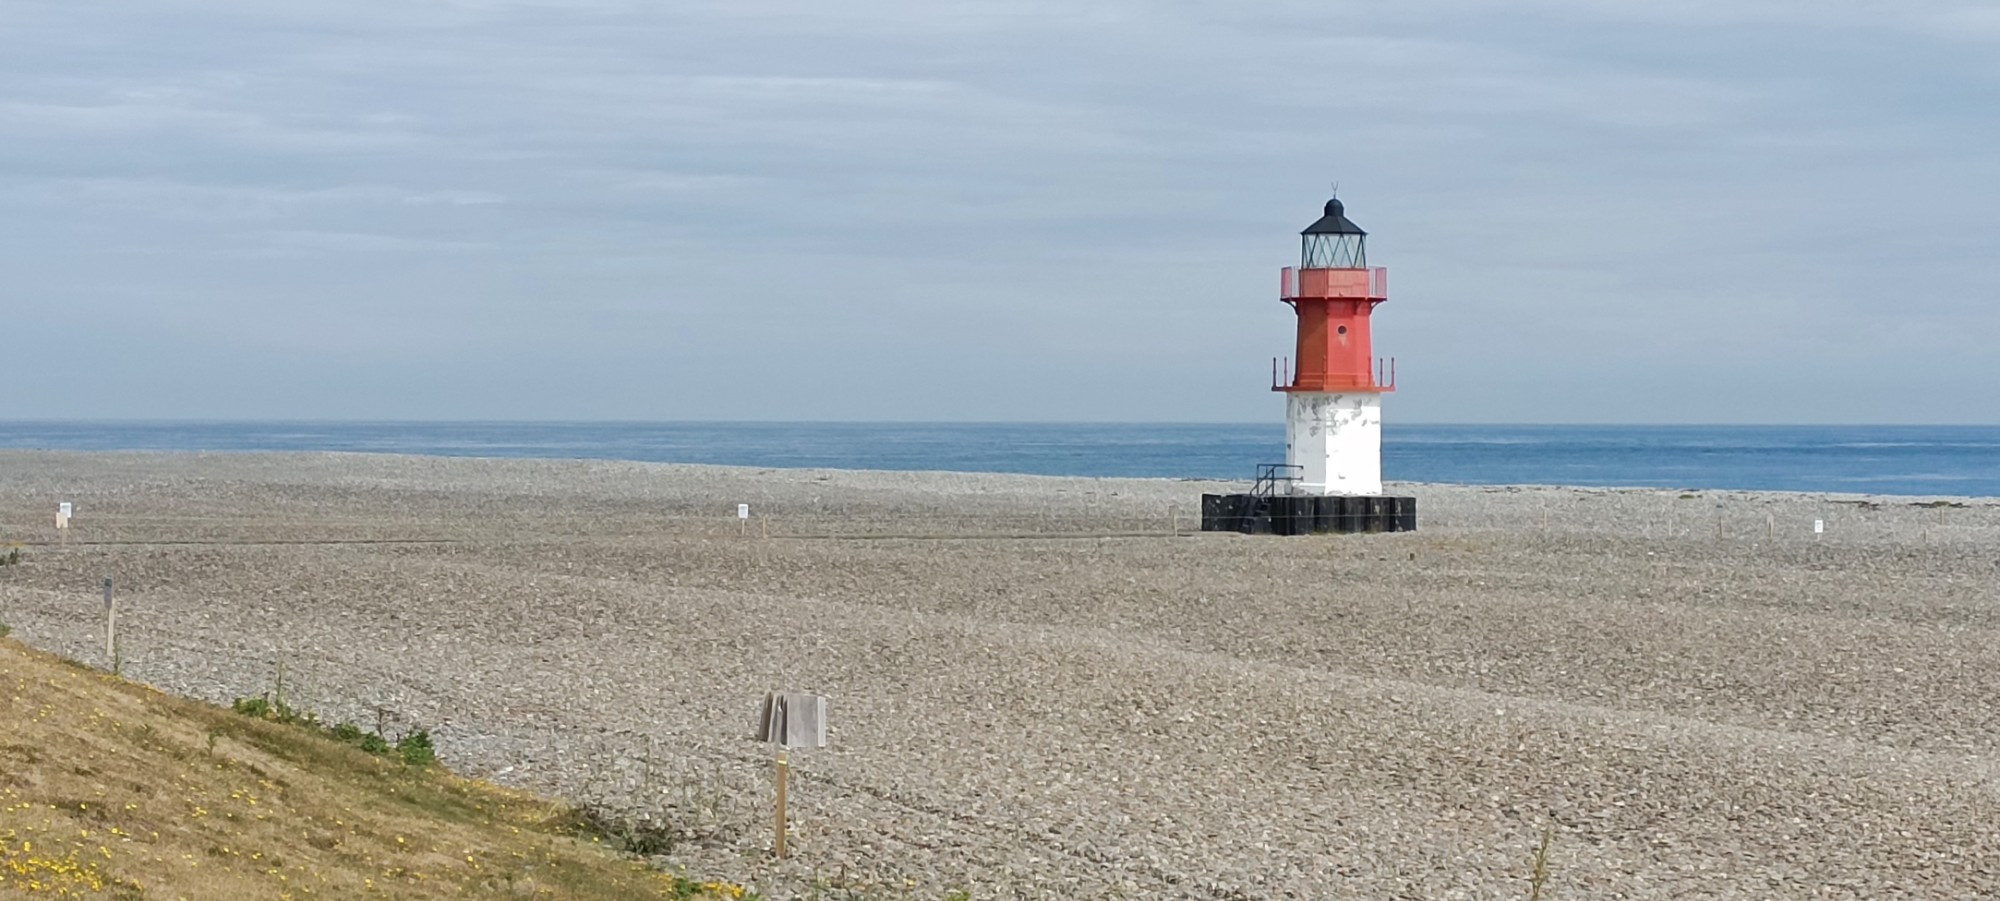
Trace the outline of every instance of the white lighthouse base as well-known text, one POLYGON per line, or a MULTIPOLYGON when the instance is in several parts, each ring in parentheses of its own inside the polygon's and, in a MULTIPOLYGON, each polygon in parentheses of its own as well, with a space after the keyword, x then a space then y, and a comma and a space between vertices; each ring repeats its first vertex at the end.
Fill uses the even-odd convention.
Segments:
POLYGON ((1376 392, 1287 392, 1286 460, 1297 477, 1294 493, 1309 495, 1381 495, 1381 394, 1376 392))

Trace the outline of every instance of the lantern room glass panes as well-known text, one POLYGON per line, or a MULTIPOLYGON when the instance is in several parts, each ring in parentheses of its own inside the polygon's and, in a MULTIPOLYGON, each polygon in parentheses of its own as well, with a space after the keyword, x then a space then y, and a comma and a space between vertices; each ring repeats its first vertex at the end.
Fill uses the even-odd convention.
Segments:
POLYGON ((1366 268, 1365 234, 1353 233, 1307 233, 1302 236, 1301 268, 1334 268, 1351 269, 1366 268))

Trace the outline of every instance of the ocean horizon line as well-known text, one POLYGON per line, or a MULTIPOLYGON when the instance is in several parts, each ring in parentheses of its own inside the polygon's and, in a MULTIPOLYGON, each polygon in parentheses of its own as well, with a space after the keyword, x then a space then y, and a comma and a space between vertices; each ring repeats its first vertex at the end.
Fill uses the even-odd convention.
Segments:
MULTIPOLYGON (((1256 481, 1252 476, 1072 475, 1006 470, 978 470, 797 464, 760 464, 642 459, 611 457, 488 455, 410 451, 327 449, 230 449, 190 450, 139 448, 85 450, 53 448, 23 448, 0 445, 0 453, 188 455, 409 457, 418 459, 484 462, 633 464, 743 470, 931 475, 1013 476, 1029 479, 1082 479, 1122 481, 1245 484, 1256 481)), ((1449 488, 1593 492, 1702 493, 1718 495, 1771 495, 1869 499, 1884 497, 1926 506, 1932 498, 2000 504, 2000 494, 1923 493, 1866 491, 1855 488, 1761 488, 1669 483, 1500 482, 1395 478, 1384 476, 1384 485, 1449 488)), ((1836 480, 1852 485, 1903 479, 1946 482, 1970 480, 1965 476, 1917 475, 1892 477, 1850 477, 1836 480)))
MULTIPOLYGON (((236 451, 344 452, 449 457, 623 460, 774 468, 1015 473, 1035 475, 1239 481, 1288 456, 1281 423, 860 422, 720 421, 644 422, 573 421, 112 420, 0 421, 0 447, 24 450, 231 452, 236 451)), ((2000 425, 1547 425, 1391 423, 1382 431, 1382 474, 1397 483, 1680 488, 1937 496, 1941 488, 1963 497, 2000 497, 2000 425)))
MULTIPOLYGON (((698 419, 589 418, 569 419, 543 418, 234 418, 33 417, 29 418, 0 418, 0 425, 130 425, 135 426, 262 425, 561 425, 604 426, 631 425, 718 425, 1051 426, 1201 426, 1282 428, 1284 423, 1270 419, 1232 420, 946 419, 698 419)), ((1385 419, 1384 427, 1401 426, 1464 428, 1650 428, 1673 429, 1806 428, 1972 429, 2000 428, 2000 422, 1912 422, 1816 421, 1713 422, 1407 420, 1385 419)))

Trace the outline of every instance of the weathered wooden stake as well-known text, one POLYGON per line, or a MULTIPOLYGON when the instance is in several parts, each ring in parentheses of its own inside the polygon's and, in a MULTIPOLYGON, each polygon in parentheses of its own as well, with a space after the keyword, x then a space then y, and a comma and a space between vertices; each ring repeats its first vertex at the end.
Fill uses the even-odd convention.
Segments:
POLYGON ((787 793, 789 777, 789 767, 787 755, 781 750, 778 754, 776 760, 777 790, 776 794, 775 857, 782 859, 788 856, 787 843, 787 793))
POLYGON ((107 576, 103 581, 103 596, 107 620, 105 637, 106 659, 111 662, 114 672, 118 669, 116 654, 116 610, 112 578, 107 576))

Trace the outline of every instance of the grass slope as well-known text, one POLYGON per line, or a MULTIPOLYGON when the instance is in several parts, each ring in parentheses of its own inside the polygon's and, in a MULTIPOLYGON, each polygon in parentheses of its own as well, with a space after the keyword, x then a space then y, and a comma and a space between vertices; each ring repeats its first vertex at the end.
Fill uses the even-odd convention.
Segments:
POLYGON ((416 768, 370 754, 296 726, 267 722, 175 697, 0 638, 0 898, 84 897, 168 899, 376 898, 646 898, 743 897, 742 889, 724 884, 698 884, 648 868, 577 837, 575 813, 562 805, 430 767, 416 768))

